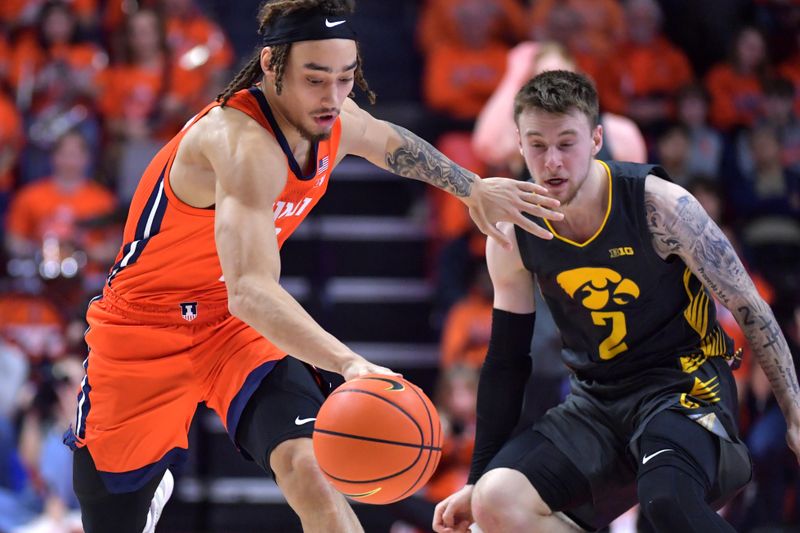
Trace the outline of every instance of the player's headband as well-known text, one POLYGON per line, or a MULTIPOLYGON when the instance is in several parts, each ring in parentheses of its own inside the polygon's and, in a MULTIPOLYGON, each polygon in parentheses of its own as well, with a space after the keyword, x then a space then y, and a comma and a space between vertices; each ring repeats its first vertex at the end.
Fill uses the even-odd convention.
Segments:
POLYGON ((320 10, 311 9, 296 11, 280 17, 263 30, 262 46, 271 46, 302 41, 336 39, 342 39, 357 40, 357 34, 344 15, 336 15, 320 10))

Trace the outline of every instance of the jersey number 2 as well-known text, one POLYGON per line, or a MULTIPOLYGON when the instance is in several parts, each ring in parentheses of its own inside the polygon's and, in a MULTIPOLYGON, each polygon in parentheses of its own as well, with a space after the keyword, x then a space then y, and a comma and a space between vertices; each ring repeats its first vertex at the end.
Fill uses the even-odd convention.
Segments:
POLYGON ((598 326, 605 326, 611 323, 611 333, 599 346, 599 354, 602 360, 608 360, 629 349, 624 341, 627 331, 625 316, 622 311, 606 312, 595 311, 591 313, 593 323, 598 326))

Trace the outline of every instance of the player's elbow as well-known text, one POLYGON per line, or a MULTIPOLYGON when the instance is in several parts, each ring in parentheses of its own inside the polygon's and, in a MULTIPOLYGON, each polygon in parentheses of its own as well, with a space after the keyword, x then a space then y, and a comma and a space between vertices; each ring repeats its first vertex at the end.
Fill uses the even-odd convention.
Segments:
POLYGON ((251 302, 252 289, 246 279, 240 278, 229 280, 226 279, 228 306, 228 310, 231 315, 248 323, 247 317, 251 314, 252 303, 251 302))

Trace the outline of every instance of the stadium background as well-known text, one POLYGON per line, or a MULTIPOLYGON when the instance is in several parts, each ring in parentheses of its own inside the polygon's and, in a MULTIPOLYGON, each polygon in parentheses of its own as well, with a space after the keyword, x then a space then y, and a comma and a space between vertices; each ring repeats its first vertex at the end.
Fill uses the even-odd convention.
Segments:
MULTIPOLYGON (((126 206, 143 166, 166 139, 223 88, 255 50, 258 0, 70 0, 3 0, 0 4, 0 302, 0 531, 77 531, 69 454, 59 437, 71 421, 86 348, 82 341, 86 302, 99 291, 118 247, 126 206)), ((471 136, 477 115, 504 77, 519 66, 521 41, 559 41, 597 82, 604 110, 633 118, 645 138, 649 161, 661 163, 681 183, 692 190, 738 246, 763 295, 771 302, 797 359, 800 328, 800 3, 796 0, 530 0, 360 0, 353 20, 359 34, 367 79, 379 97, 372 114, 414 130, 458 162, 485 176, 510 172, 471 136)), ((437 501, 463 484, 471 450, 477 372, 488 340, 490 296, 481 262, 482 243, 460 204, 417 183, 381 172, 363 161, 346 159, 336 171, 327 196, 283 250, 283 282, 320 323, 364 355, 401 372, 425 388, 440 407, 449 437, 445 460, 433 483, 414 499, 393 507, 355 506, 368 531, 412 532, 437 501)), ((219 423, 201 405, 191 432, 191 460, 177 475, 176 491, 161 522, 160 531, 296 531, 300 527, 272 482, 237 456, 219 423)), ((763 376, 747 357, 739 372, 742 426, 756 462, 756 478, 724 512, 739 531, 795 530, 800 519, 800 488, 797 464, 783 441, 782 419, 763 376)), ((528 390, 528 419, 561 395, 564 373, 557 363, 558 335, 552 328, 537 334, 536 371, 528 390)), ((720 313, 728 333, 743 340, 731 316, 720 313)), ((612 529, 631 530, 634 517, 612 529)))

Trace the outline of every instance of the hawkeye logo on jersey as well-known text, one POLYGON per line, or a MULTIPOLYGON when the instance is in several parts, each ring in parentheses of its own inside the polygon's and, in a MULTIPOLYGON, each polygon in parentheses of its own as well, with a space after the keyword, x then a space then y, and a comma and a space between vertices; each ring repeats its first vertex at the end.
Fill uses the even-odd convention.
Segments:
POLYGON ((598 352, 601 360, 608 360, 629 349, 625 341, 627 334, 626 316, 621 310, 640 296, 640 289, 636 283, 611 269, 603 268, 584 267, 562 272, 556 277, 557 283, 569 296, 591 312, 593 325, 605 327, 611 326, 610 334, 598 345, 598 352))
POLYGON ((623 256, 634 256, 634 249, 631 247, 619 247, 617 248, 613 248, 609 250, 610 258, 615 258, 623 256))
POLYGON ((194 321, 197 317, 197 302, 185 302, 179 304, 181 310, 182 318, 187 321, 194 321))

